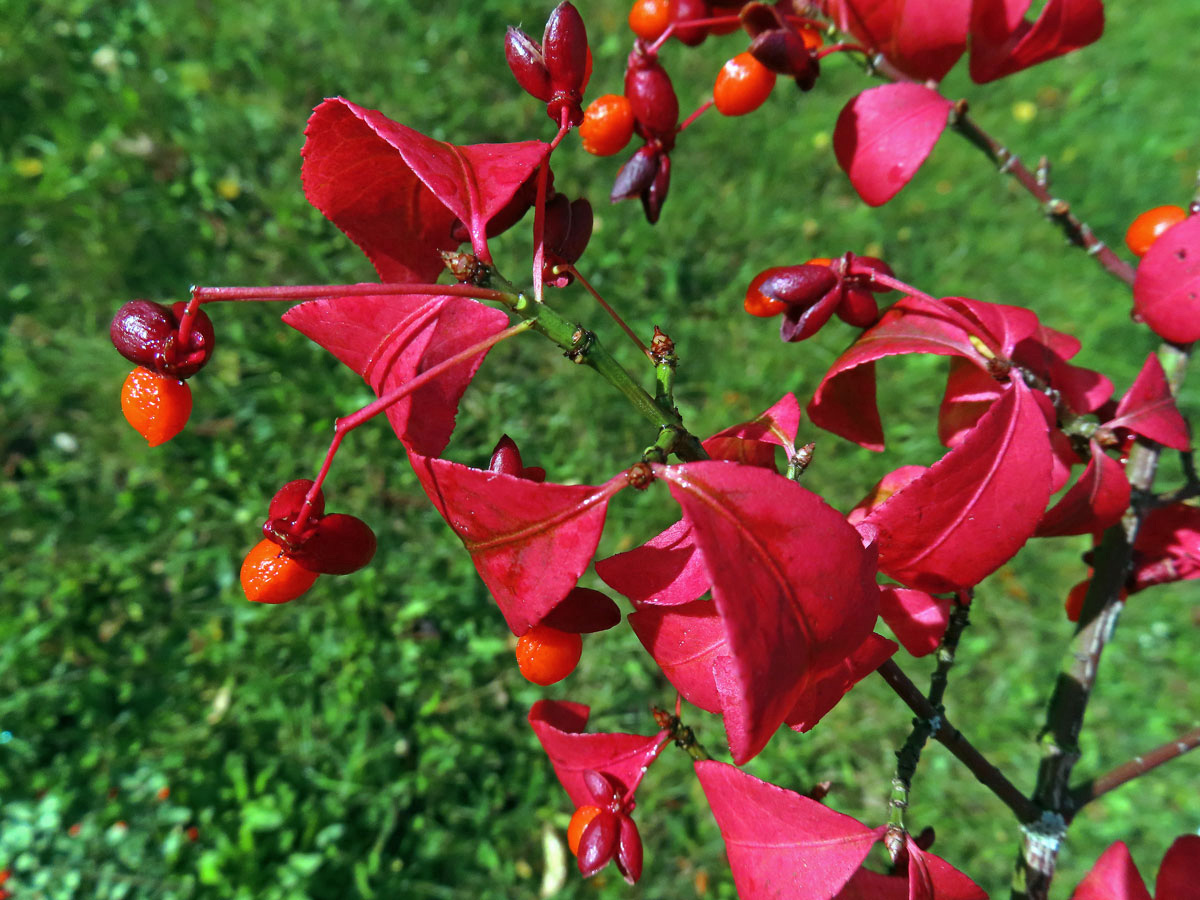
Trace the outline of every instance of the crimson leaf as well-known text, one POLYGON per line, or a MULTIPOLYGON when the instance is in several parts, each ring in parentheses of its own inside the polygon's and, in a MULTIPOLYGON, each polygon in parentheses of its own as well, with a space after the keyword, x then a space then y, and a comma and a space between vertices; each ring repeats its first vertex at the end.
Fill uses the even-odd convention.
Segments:
POLYGON ((1045 515, 1037 529, 1036 535, 1040 537, 1086 534, 1102 531, 1119 521, 1129 505, 1131 488, 1122 465, 1107 455, 1095 442, 1090 441, 1091 459, 1078 480, 1045 515))
POLYGON ((490 590, 512 632, 519 636, 546 617, 567 596, 591 561, 602 531, 609 499, 629 483, 623 471, 601 486, 538 483, 527 479, 469 467, 443 459, 424 457, 410 450, 410 460, 416 474, 431 501, 465 545, 480 576, 490 590))
POLYGON ((925 592, 890 586, 881 587, 880 614, 907 651, 915 657, 923 656, 937 649, 948 624, 952 601, 947 598, 936 598, 925 592))
POLYGON ((362 248, 385 281, 431 282, 444 267, 439 252, 458 246, 450 232, 456 217, 467 225, 475 252, 487 261, 486 221, 499 211, 544 158, 549 145, 539 141, 458 146, 438 141, 342 98, 330 98, 318 106, 308 121, 302 175, 307 199, 362 248))
POLYGON ((860 647, 876 621, 878 606, 874 551, 865 549, 857 532, 839 513, 814 494, 766 469, 718 461, 706 461, 675 466, 654 466, 655 475, 669 482, 670 490, 692 526, 710 576, 714 601, 725 627, 730 661, 728 695, 723 697, 726 730, 734 760, 739 764, 759 753, 805 691, 813 674, 836 665, 860 647))
POLYGON ((601 773, 613 783, 625 800, 624 811, 628 814, 634 807, 632 795, 648 768, 654 761, 665 744, 667 731, 648 736, 625 733, 583 733, 590 711, 587 705, 563 701, 541 700, 534 704, 529 713, 529 722, 551 761, 557 776, 576 807, 594 804, 593 792, 588 788, 584 773, 589 770, 601 773))
POLYGON ((1151 353, 1130 389, 1121 399, 1114 416, 1105 426, 1110 429, 1123 428, 1173 449, 1185 451, 1190 450, 1190 440, 1187 424, 1178 409, 1173 397, 1160 361, 1156 355, 1151 353))
POLYGON ((833 140, 836 157, 862 199, 871 206, 879 206, 887 202, 907 184, 928 156, 946 126, 952 103, 935 90, 921 84, 902 82, 874 87, 859 94, 844 107, 836 123, 833 140))
MULTIPOLYGON (((506 314, 466 298, 406 295, 344 297, 310 301, 289 309, 282 320, 315 341, 364 378, 378 396, 404 384, 423 371, 504 329, 508 322, 506 314)), ((453 431, 458 403, 486 354, 486 350, 477 357, 451 369, 388 408, 386 414, 397 435, 406 446, 424 455, 438 455, 445 447, 453 431)))
POLYGON ((1072 895, 1072 900, 1152 900, 1126 845, 1118 840, 1108 848, 1099 858, 1072 895))
POLYGON ((970 76, 976 83, 985 83, 1081 48, 1099 39, 1104 28, 1104 15, 1101 0, 1049 0, 1034 24, 1024 18, 1032 0, 976 0, 972 5, 970 28, 971 43, 970 76))
POLYGON ((842 31, 847 31, 869 47, 881 52, 900 70, 918 80, 941 80, 965 51, 971 0, 943 0, 937 3, 914 3, 901 0, 827 0, 827 13, 842 31))
POLYGON ((904 585, 925 591, 938 592, 972 587, 1014 555, 1036 529, 1050 495, 1050 447, 1045 418, 1033 395, 1020 378, 1013 378, 1006 393, 987 412, 966 439, 925 472, 873 510, 865 521, 879 526, 880 570, 904 585))
POLYGON ((883 826, 873 829, 816 801, 755 778, 730 765, 711 760, 695 762, 695 768, 723 838, 740 900, 805 900, 833 897, 852 875, 887 828, 883 826))
POLYGON ((1138 266, 1134 283, 1134 312, 1160 337, 1176 343, 1189 343, 1200 338, 1200 216, 1194 215, 1168 229, 1155 241, 1138 266))

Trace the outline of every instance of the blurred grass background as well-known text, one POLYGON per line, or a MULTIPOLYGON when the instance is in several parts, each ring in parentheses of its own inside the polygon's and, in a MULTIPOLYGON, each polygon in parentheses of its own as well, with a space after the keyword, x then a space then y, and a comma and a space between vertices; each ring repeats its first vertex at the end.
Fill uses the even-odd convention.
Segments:
MULTIPOLYGON (((304 119, 321 97, 341 94, 439 138, 464 143, 550 137, 551 123, 506 72, 501 46, 508 23, 539 33, 549 7, 496 0, 453 6, 395 0, 166 3, 6 0, 0 20, 0 526, 0 861, 18 898, 536 897, 556 878, 569 806, 524 718, 541 695, 591 702, 595 729, 650 732, 649 702, 668 706, 674 695, 625 628, 588 639, 579 672, 544 692, 517 675, 508 632, 459 545, 423 498, 386 425, 357 431, 337 460, 328 489, 332 508, 362 515, 380 536, 378 561, 353 577, 323 579, 300 601, 283 608, 251 608, 237 587, 237 570, 278 484, 316 471, 334 417, 369 399, 358 378, 277 321, 279 308, 214 308, 219 353, 194 384, 196 411, 182 436, 151 452, 120 418, 117 393, 128 366, 107 343, 108 319, 127 298, 184 299, 188 285, 366 281, 373 273, 357 249, 304 202, 298 178, 304 119)), ((639 331, 661 324, 681 348, 678 402, 701 435, 759 412, 788 390, 805 400, 852 333, 838 322, 804 345, 780 345, 773 325, 741 314, 743 285, 761 268, 852 250, 886 257, 900 275, 930 291, 1031 305, 1047 323, 1086 341, 1079 362, 1103 369, 1124 391, 1155 342, 1128 322, 1129 293, 1063 240, 1027 198, 952 134, 895 202, 873 211, 855 198, 828 145, 839 105, 866 84, 856 66, 833 60, 810 95, 781 84, 762 111, 739 121, 707 116, 679 142, 670 198, 659 226, 647 228, 636 205, 603 202, 620 161, 590 159, 571 137, 555 160, 558 189, 592 198, 598 223, 583 270, 639 331)), ((1200 12, 1188 4, 1109 2, 1107 37, 1095 47, 982 88, 953 72, 946 87, 1026 160, 1051 156, 1055 189, 1111 244, 1137 212, 1160 203, 1187 203, 1199 158, 1189 34, 1200 32, 1200 12)), ((951 718, 1023 788, 1033 784, 1036 731, 1069 626, 1060 610, 1067 588, 1082 577, 1080 540, 1041 541, 982 585, 949 693, 951 718)), ((503 431, 556 480, 596 481, 629 464, 654 436, 598 379, 575 370, 533 336, 495 350, 464 402, 451 456, 479 465, 503 431)), ((1195 589, 1183 585, 1136 596, 1108 653, 1087 725, 1080 773, 1101 771, 1197 722, 1195 589)), ((782 734, 748 771, 792 788, 832 779, 834 807, 879 822, 910 715, 869 679, 809 735, 782 734)), ((586 884, 569 867, 558 897, 734 897, 718 833, 683 755, 668 749, 639 794, 647 874, 632 890, 611 869, 586 884)), ((1124 838, 1148 878, 1174 835, 1200 827, 1199 760, 1187 757, 1088 808, 1072 829, 1054 894, 1064 899, 1104 846, 1124 838)), ((911 359, 881 368, 889 453, 875 457, 802 425, 819 449, 805 484, 847 509, 884 470, 939 455, 932 424, 945 364, 911 359)), ((922 759, 910 822, 937 827, 936 850, 1004 897, 1016 831, 1001 806, 936 745, 922 759)), ((596 57, 592 93, 618 91, 629 39, 622 2, 581 0, 596 57)), ((664 51, 685 110, 702 101, 721 62, 746 44, 736 36, 664 51)), ((670 520, 668 504, 653 493, 613 504, 603 551, 623 550, 670 520)), ((636 357, 576 287, 558 301, 636 365, 636 357)), ((497 245, 508 272, 517 274, 529 239, 524 225, 497 245)), ((723 749, 720 721, 697 712, 689 719, 712 750, 723 749)), ((920 682, 930 666, 902 661, 920 682)))

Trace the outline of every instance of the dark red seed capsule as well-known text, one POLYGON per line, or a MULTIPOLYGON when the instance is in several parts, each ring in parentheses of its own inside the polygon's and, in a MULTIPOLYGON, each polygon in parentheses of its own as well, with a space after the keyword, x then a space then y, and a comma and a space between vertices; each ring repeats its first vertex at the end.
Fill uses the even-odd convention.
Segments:
MULTIPOLYGON (((287 483, 276 492, 269 504, 268 519, 286 519, 293 518, 300 512, 305 498, 313 483, 312 479, 297 479, 287 483)), ((324 512, 324 501, 323 492, 319 490, 316 494, 310 512, 310 517, 321 517, 324 512)))
POLYGON ((679 103, 669 76, 656 58, 650 58, 635 51, 630 57, 625 77, 624 92, 630 103, 636 121, 645 136, 654 137, 663 142, 665 149, 669 149, 673 144, 679 117, 679 103))
POLYGON ((661 156, 654 147, 646 145, 638 149, 622 167, 617 174, 610 196, 612 203, 637 196, 649 188, 658 172, 661 156))
POLYGON ((552 88, 557 91, 581 92, 586 74, 588 47, 586 28, 578 11, 571 3, 564 0, 552 12, 547 22, 543 38, 542 49, 543 58, 551 80, 552 88))
POLYGON ((537 99, 547 103, 551 98, 553 93, 550 76, 544 60, 541 47, 523 31, 510 26, 507 30, 505 44, 505 55, 509 66, 520 86, 537 99))

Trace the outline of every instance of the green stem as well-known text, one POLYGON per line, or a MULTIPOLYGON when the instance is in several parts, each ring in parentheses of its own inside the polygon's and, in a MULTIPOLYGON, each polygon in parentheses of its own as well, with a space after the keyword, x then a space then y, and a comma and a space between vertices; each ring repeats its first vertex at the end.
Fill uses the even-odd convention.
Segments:
POLYGON ((708 458, 698 440, 683 428, 682 416, 672 407, 667 407, 648 394, 602 344, 595 333, 567 320, 549 306, 532 300, 521 293, 510 309, 533 323, 532 328, 563 349, 567 358, 579 365, 585 365, 597 372, 625 396, 637 411, 657 426, 675 426, 687 436, 674 446, 674 452, 684 461, 694 461, 708 458))

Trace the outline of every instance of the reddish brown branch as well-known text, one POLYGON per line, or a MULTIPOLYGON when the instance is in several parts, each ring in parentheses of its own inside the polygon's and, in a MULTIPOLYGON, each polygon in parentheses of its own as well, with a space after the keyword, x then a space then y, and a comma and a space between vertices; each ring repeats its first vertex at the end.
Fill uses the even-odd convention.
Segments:
POLYGON ((949 125, 987 155, 997 166, 1000 171, 1010 175, 1041 204, 1044 214, 1061 228, 1070 243, 1083 249, 1097 260, 1111 275, 1132 286, 1135 269, 1116 255, 1114 251, 1096 237, 1088 225, 1075 216, 1067 202, 1052 195, 1048 189, 1048 163, 1043 159, 1038 167, 1038 173, 1031 172, 1018 157, 978 125, 967 113, 968 105, 966 99, 955 102, 949 125))
POLYGON ((1081 784, 1071 790, 1070 795, 1073 806, 1072 815, 1088 803, 1163 764, 1200 746, 1200 727, 1197 727, 1154 749, 1135 757, 1104 774, 1081 784))
POLYGON ((929 701, 893 660, 888 660, 876 670, 916 715, 930 723, 930 736, 942 743, 985 786, 990 790, 1024 823, 1036 821, 1041 815, 1041 810, 1014 785, 969 742, 929 701))

